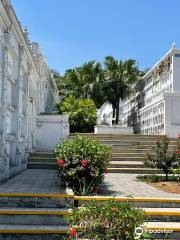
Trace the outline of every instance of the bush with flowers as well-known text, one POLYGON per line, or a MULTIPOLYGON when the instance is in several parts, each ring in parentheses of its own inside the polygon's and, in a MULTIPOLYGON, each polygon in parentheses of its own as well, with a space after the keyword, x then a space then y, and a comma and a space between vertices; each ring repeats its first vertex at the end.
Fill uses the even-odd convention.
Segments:
MULTIPOLYGON (((66 218, 71 228, 69 232, 70 239, 80 239, 103 240, 120 240, 120 239, 124 240, 145 239, 145 235, 140 236, 140 234, 137 235, 135 229, 141 226, 145 220, 147 220, 143 210, 136 207, 132 204, 128 202, 124 202, 124 203, 112 200, 101 202, 93 201, 88 205, 75 209, 72 215, 71 215, 66 218)), ((151 239, 149 235, 147 239, 151 239)))
POLYGON ((102 182, 105 174, 110 163, 111 157, 111 146, 103 145, 97 140, 86 138, 78 135, 71 139, 67 140, 62 143, 57 145, 54 151, 57 159, 58 172, 61 177, 74 192, 77 195, 87 195, 92 194, 98 184, 102 182))

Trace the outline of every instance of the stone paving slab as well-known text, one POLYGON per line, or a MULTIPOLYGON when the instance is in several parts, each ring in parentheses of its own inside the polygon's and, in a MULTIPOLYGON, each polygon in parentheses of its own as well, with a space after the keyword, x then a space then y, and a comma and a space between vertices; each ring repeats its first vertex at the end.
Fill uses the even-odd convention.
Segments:
POLYGON ((104 182, 100 185, 99 189, 99 195, 103 195, 124 196, 141 197, 145 197, 162 198, 160 197, 169 198, 180 198, 180 194, 168 193, 161 190, 159 190, 141 181, 136 178, 139 174, 134 174, 114 173, 108 173, 105 177, 104 182))
MULTIPOLYGON (((0 183, 0 192, 4 192, 13 193, 13 192, 20 193, 67 193, 72 194, 72 191, 64 187, 60 179, 57 175, 57 171, 55 170, 32 169, 28 169, 3 183, 0 183)), ((161 190, 159 190, 137 179, 136 178, 137 174, 112 173, 108 173, 105 177, 104 182, 99 186, 99 190, 98 195, 126 196, 139 197, 147 197, 160 198, 162 197, 167 198, 180 198, 180 194, 167 193, 161 190)))
POLYGON ((13 193, 13 192, 20 193, 68 193, 72 194, 72 192, 64 187, 59 177, 57 175, 57 171, 55 170, 32 169, 28 169, 14 177, 13 177, 2 183, 0 183, 0 192, 4 192, 13 193))

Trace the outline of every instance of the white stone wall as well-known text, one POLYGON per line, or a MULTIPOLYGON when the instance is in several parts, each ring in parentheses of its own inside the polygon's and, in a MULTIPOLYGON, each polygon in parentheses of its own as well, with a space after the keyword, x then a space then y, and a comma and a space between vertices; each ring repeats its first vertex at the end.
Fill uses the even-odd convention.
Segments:
POLYGON ((178 136, 180 133, 180 97, 180 93, 167 93, 164 95, 165 109, 165 120, 164 118, 165 126, 165 132, 168 136, 173 137, 178 137, 178 136))
POLYGON ((67 139, 69 136, 69 127, 68 116, 60 115, 40 115, 36 117, 36 138, 35 147, 36 151, 45 151, 45 152, 49 151, 53 151, 53 150, 57 143, 58 143, 64 139, 67 139))
POLYGON ((21 171, 26 168, 27 158, 27 153, 33 150, 36 142, 36 115, 46 111, 46 106, 48 91, 48 84, 50 77, 50 72, 42 53, 38 44, 34 44, 35 48, 34 49, 28 37, 28 33, 26 29, 23 31, 20 25, 9 1, 5 0, 1 0, 0 3, 0 180, 4 179, 21 171))

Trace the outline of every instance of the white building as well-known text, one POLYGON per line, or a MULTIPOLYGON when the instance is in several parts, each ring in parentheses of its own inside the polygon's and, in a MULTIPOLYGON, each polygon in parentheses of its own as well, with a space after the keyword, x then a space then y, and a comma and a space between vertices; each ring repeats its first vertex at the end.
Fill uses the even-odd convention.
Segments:
POLYGON ((30 43, 28 36, 27 30, 22 30, 21 26, 17 18, 9 0, 0 0, 0 180, 4 179, 26 168, 26 153, 33 150, 36 141, 35 137, 36 123, 36 116, 49 110, 50 111, 54 102, 54 94, 53 85, 50 72, 41 50, 37 43, 30 43))
POLYGON ((120 103, 120 117, 122 126, 134 126, 136 132, 143 134, 165 134, 172 137, 177 137, 178 134, 180 134, 180 49, 176 48, 175 44, 173 44, 171 49, 143 76, 141 84, 141 91, 134 88, 134 92, 129 98, 124 101, 120 103))

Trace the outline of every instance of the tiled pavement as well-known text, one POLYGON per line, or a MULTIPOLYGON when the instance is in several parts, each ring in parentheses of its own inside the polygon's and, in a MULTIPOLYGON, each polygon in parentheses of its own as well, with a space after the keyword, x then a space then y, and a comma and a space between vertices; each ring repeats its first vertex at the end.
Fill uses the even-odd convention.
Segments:
POLYGON ((65 188, 61 183, 60 178, 57 177, 57 171, 53 170, 32 169, 32 170, 29 169, 10 179, 3 183, 0 183, 0 192, 7 192, 12 193, 10 192, 23 193, 64 193, 66 192, 65 188))
MULTIPOLYGON (((0 183, 0 192, 32 193, 71 193, 71 191, 65 189, 62 185, 60 180, 57 176, 57 171, 51 170, 31 169, 33 170, 26 170, 20 174, 10 179, 3 183, 0 183)), ((105 176, 104 182, 100 185, 99 189, 99 195, 127 196, 138 197, 156 197, 161 198, 159 197, 170 198, 180 198, 180 194, 167 193, 163 191, 156 189, 153 187, 136 179, 136 174, 111 173, 110 173, 105 176)))
POLYGON ((143 182, 136 179, 137 174, 132 174, 114 173, 110 173, 105 176, 105 181, 101 184, 99 194, 104 195, 128 196, 137 197, 152 197, 162 198, 160 197, 169 198, 180 198, 180 194, 178 194, 168 193, 157 189, 143 182))

